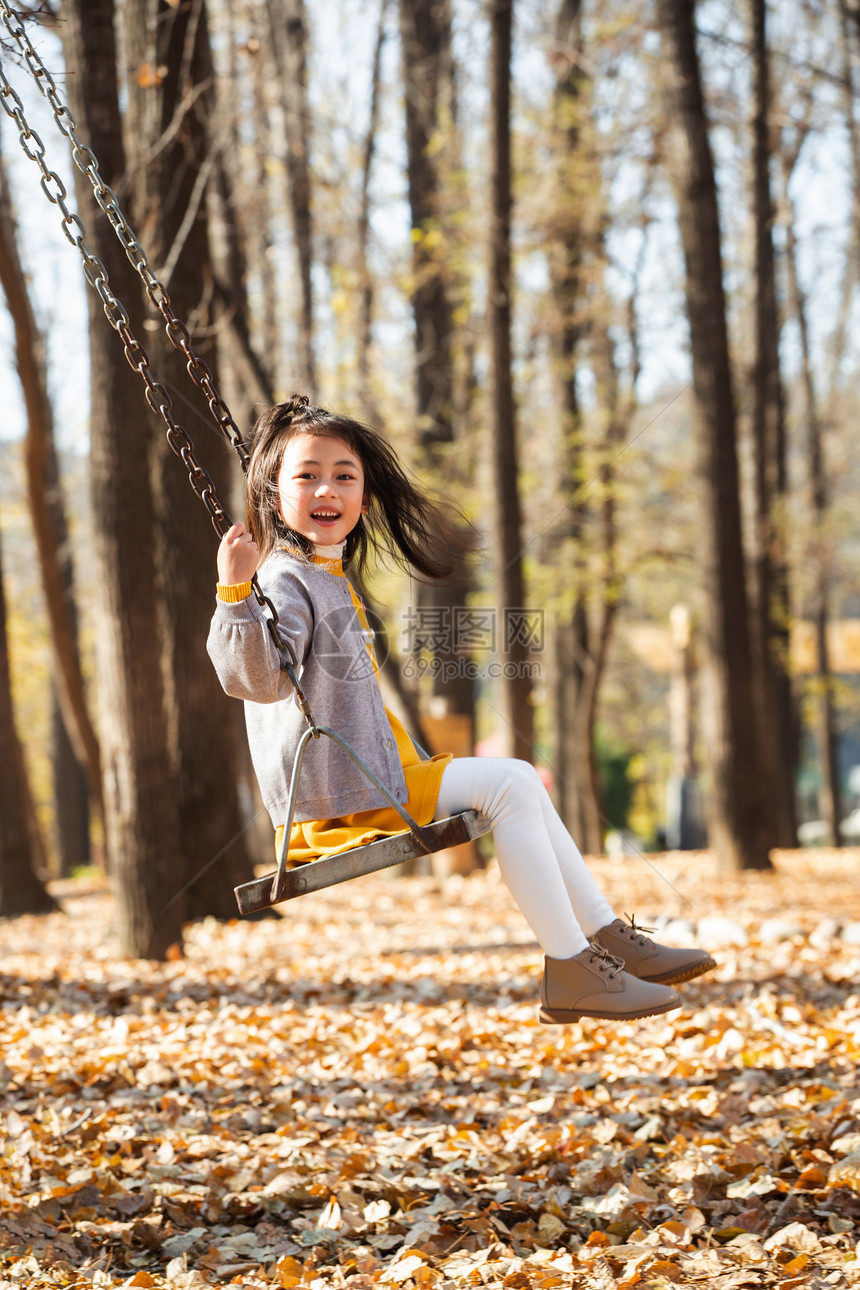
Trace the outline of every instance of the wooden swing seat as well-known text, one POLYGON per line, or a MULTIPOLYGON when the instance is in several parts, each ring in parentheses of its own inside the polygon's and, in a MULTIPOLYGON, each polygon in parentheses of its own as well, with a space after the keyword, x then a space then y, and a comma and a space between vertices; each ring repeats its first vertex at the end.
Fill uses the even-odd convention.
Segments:
MULTIPOLYGON (((287 900, 343 882, 359 876, 397 865, 425 854, 409 830, 350 850, 284 871, 277 901, 272 900, 274 872, 234 888, 240 914, 251 914, 287 900)), ((489 821, 473 809, 423 826, 422 832, 435 850, 447 849, 480 837, 490 831, 489 821)))

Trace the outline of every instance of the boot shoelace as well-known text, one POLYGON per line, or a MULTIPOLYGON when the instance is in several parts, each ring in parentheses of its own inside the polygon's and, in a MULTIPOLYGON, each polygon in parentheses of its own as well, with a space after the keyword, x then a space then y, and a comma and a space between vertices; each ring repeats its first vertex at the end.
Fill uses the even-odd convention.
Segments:
POLYGON ((618 971, 624 969, 624 961, 611 954, 600 942, 590 940, 591 954, 589 958, 589 963, 597 963, 598 969, 601 973, 607 972, 611 980, 617 975, 618 971))
POLYGON ((645 943, 649 935, 653 934, 655 930, 635 924, 635 916, 624 914, 629 921, 629 925, 623 929, 623 934, 632 942, 641 945, 645 943))

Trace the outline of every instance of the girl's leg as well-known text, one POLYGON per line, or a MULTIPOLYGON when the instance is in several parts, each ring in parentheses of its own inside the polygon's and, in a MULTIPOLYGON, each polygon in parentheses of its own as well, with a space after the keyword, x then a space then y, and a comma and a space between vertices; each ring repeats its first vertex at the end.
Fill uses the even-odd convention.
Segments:
POLYGON ((444 769, 437 805, 438 818, 469 808, 477 809, 491 821, 501 874, 545 952, 540 1017, 546 1023, 569 1023, 587 1017, 631 1019, 668 1011, 679 1005, 679 995, 664 985, 643 982, 623 969, 622 964, 598 945, 590 944, 571 903, 571 893, 590 921, 600 923, 604 906, 611 922, 613 912, 601 896, 574 845, 560 836, 558 825, 542 803, 546 793, 532 765, 511 759, 455 759, 444 769), (550 830, 561 847, 562 859, 556 854, 550 830))
POLYGON ((558 815, 544 786, 535 772, 540 790, 538 797, 546 830, 562 875, 570 901, 577 918, 586 936, 591 937, 602 928, 613 922, 617 916, 589 870, 575 842, 558 815))
POLYGON ((504 879, 546 954, 559 960, 577 955, 598 932, 601 944, 642 981, 672 984, 692 979, 717 966, 705 950, 664 947, 617 916, 595 882, 576 845, 557 814, 535 769, 528 763, 515 759, 455 759, 444 771, 437 806, 437 818, 471 807, 483 813, 492 823, 498 861, 504 879))
POLYGON ((545 789, 540 796, 545 825, 557 859, 575 914, 586 935, 591 938, 598 932, 601 944, 612 954, 623 961, 627 969, 643 980, 674 984, 690 980, 714 968, 717 963, 703 950, 663 946, 632 924, 618 918, 593 879, 576 845, 557 814, 545 789))
POLYGON ((437 807, 437 818, 467 809, 477 809, 491 821, 501 875, 546 954, 559 959, 570 958, 588 947, 588 937, 616 917, 591 876, 577 848, 558 817, 534 768, 529 763, 511 759, 457 758, 443 772, 437 807))

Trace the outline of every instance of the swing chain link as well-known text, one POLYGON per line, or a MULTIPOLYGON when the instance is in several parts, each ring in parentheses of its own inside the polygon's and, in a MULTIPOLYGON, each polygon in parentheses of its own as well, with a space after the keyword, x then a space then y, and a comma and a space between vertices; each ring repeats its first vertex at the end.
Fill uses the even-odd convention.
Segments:
MULTIPOLYGON (((126 309, 112 291, 106 266, 87 246, 87 232, 79 216, 66 205, 67 190, 60 176, 48 167, 43 140, 27 121, 21 99, 9 82, 0 61, 0 104, 18 127, 21 150, 40 167, 42 192, 62 213, 62 229, 68 241, 77 248, 82 258, 84 276, 101 300, 107 320, 120 337, 129 366, 142 377, 147 404, 166 423, 168 445, 185 466, 191 487, 205 506, 218 537, 223 537, 233 523, 219 501, 213 479, 197 460, 191 436, 173 417, 173 404, 167 389, 153 377, 147 350, 134 335, 126 309)), ((193 350, 188 329, 172 310, 167 290, 155 274, 150 261, 121 210, 115 192, 102 180, 94 152, 78 138, 75 118, 60 99, 54 82, 31 42, 18 15, 0 0, 0 18, 20 49, 38 87, 51 106, 58 127, 72 145, 72 157, 79 170, 89 178, 96 201, 107 216, 130 261, 141 278, 151 303, 161 313, 170 342, 185 355, 188 373, 206 397, 215 421, 238 455, 244 472, 248 470, 249 454, 230 412, 218 391, 208 365, 193 350)), ((294 650, 280 628, 278 612, 270 598, 260 589, 256 575, 251 579, 255 597, 266 613, 266 623, 279 657, 281 669, 287 672, 301 710, 315 734, 316 724, 295 670, 298 665, 294 650)))
MULTIPOLYGON (((216 425, 239 457, 243 472, 247 470, 249 454, 238 428, 206 362, 194 351, 188 329, 173 311, 167 289, 159 279, 147 255, 121 209, 117 196, 101 175, 97 159, 91 148, 79 139, 75 119, 67 105, 62 102, 55 82, 32 43, 20 18, 8 5, 8 0, 0 0, 0 17, 22 54, 40 91, 50 105, 58 128, 70 143, 73 162, 89 181, 96 201, 106 215, 132 266, 140 276, 150 302, 162 316, 170 343, 185 357, 188 374, 204 395, 216 425)), ((37 141, 45 189, 47 167, 43 165, 44 147, 38 135, 26 124, 20 100, 3 77, 2 93, 14 95, 17 111, 11 113, 19 124, 21 145, 25 152, 35 160, 27 145, 31 135, 37 141)))
POLYGON ((41 185, 46 197, 62 212, 62 228, 67 240, 80 252, 85 278, 101 300, 108 321, 121 338, 126 358, 133 370, 138 372, 145 384, 145 396, 149 405, 166 423, 168 441, 172 450, 182 459, 188 470, 192 487, 205 506, 220 537, 229 527, 228 518, 221 507, 211 477, 196 460, 192 442, 186 431, 175 420, 172 414, 172 402, 166 389, 153 378, 146 350, 134 335, 126 309, 112 291, 106 266, 88 247, 86 230, 78 215, 67 204, 67 190, 60 176, 48 167, 43 140, 25 118, 20 98, 10 85, 0 64, 0 101, 10 117, 15 120, 26 155, 37 164, 41 172, 41 185))

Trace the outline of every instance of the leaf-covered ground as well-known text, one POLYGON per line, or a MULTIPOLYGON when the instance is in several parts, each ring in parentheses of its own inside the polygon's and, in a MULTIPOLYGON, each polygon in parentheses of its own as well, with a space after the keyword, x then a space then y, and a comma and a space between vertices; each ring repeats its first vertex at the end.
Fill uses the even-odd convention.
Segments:
MULTIPOLYGON (((714 874, 707 854, 641 860, 594 861, 594 869, 617 908, 646 921, 684 918, 720 961, 719 972, 685 987, 682 1011, 633 1023, 544 1027, 536 1021, 540 956, 495 871, 446 883, 379 876, 294 902, 277 921, 189 927, 185 957, 165 964, 121 960, 112 938, 110 896, 94 884, 59 884, 65 913, 0 923, 0 1125, 0 1287, 120 1286, 375 1287, 637 1287, 846 1286, 860 1283, 860 851, 778 855, 778 873, 729 881, 714 874)), ((663 938, 691 935, 675 921, 663 938)))

